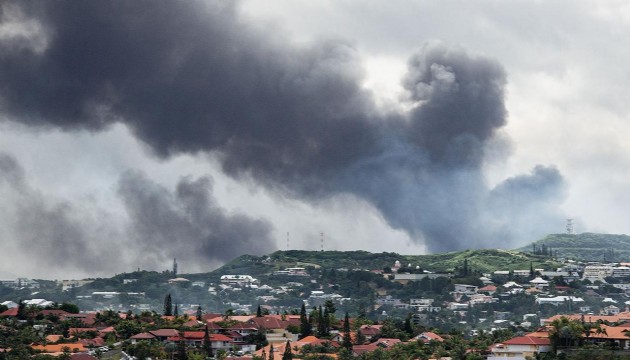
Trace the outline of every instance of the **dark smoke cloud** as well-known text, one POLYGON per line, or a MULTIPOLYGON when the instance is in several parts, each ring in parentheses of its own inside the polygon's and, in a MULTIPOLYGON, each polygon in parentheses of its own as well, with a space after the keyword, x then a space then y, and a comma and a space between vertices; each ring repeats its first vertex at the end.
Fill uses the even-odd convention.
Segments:
MULTIPOLYGON (((285 194, 311 200, 350 192, 373 203, 393 227, 403 229, 416 239, 424 241, 430 250, 446 250, 482 246, 504 246, 527 239, 494 216, 502 213, 503 197, 520 197, 524 187, 508 185, 518 180, 510 180, 493 191, 486 185, 482 170, 487 145, 506 121, 504 97, 505 74, 499 63, 438 44, 429 44, 411 58, 404 84, 415 107, 407 114, 378 115, 370 94, 361 88, 362 75, 356 51, 343 41, 323 41, 305 46, 294 45, 277 33, 255 27, 239 17, 234 2, 128 2, 68 1, 27 3, 22 11, 39 19, 47 30, 48 48, 41 54, 24 47, 0 55, 0 94, 2 111, 17 121, 33 125, 99 130, 116 121, 124 122, 161 157, 179 153, 212 152, 219 155, 224 171, 235 177, 245 176, 285 194)), ((157 218, 199 240, 200 251, 208 251, 218 239, 207 238, 208 230, 189 216, 187 192, 203 187, 201 183, 185 181, 175 195, 157 196, 134 184, 146 182, 135 177, 125 178, 120 190, 133 216, 140 239, 158 236, 150 227, 157 218)), ((530 191, 521 209, 533 210, 538 205, 555 209, 561 201, 542 192, 530 191)), ((533 174, 533 183, 542 188, 564 186, 560 176, 550 178, 533 174)), ((213 208, 210 198, 200 208, 213 208)), ((219 216, 215 219, 230 222, 230 217, 219 216)), ((526 217, 512 207, 515 217, 526 217)), ((218 221, 211 229, 221 229, 218 221)))
POLYGON ((192 263, 202 263, 227 261, 246 253, 259 255, 275 251, 275 246, 270 237, 271 226, 265 221, 252 219, 240 214, 229 214, 219 206, 211 195, 212 181, 208 176, 194 180, 188 177, 182 178, 173 192, 153 182, 141 174, 129 172, 122 176, 119 185, 119 194, 123 200, 131 221, 129 236, 133 241, 137 253, 156 258, 157 264, 169 258, 176 257, 192 263))
POLYGON ((50 269, 62 268, 66 273, 75 272, 94 274, 110 274, 113 268, 129 271, 137 268, 160 269, 176 256, 187 269, 202 270, 234 258, 244 253, 261 254, 275 250, 275 244, 270 240, 270 224, 236 213, 229 213, 219 206, 212 196, 212 179, 206 176, 195 180, 186 177, 181 179, 174 192, 154 183, 141 174, 133 172, 124 173, 119 182, 119 194, 129 215, 127 226, 118 222, 96 204, 71 202, 49 196, 31 186, 27 181, 25 172, 15 158, 8 154, 0 153, 0 194, 10 194, 3 198, 2 238, 12 232, 19 241, 15 242, 10 238, 3 239, 3 244, 16 246, 27 258, 50 269))
MULTIPOLYGON (((81 207, 62 200, 50 199, 29 184, 26 180, 25 172, 13 156, 6 154, 0 154, 0 190, 8 190, 13 198, 3 197, 3 207, 5 218, 1 219, 4 236, 11 231, 20 240, 15 243, 10 239, 4 239, 3 244, 17 246, 28 259, 51 269, 58 268, 96 272, 111 269, 112 261, 117 255, 112 253, 113 249, 107 249, 105 239, 112 234, 111 229, 105 229, 81 207)), ((7 257, 6 262, 10 263, 16 259, 7 257)), ((105 216, 98 220, 106 220, 105 216)))

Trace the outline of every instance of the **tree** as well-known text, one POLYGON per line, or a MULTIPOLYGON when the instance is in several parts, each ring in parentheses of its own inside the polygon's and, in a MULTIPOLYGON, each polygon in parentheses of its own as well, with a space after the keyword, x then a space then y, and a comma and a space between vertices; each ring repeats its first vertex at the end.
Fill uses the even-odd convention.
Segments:
POLYGON ((312 335, 312 326, 310 322, 309 321, 304 303, 303 303, 301 307, 300 316, 300 338, 304 338, 304 337, 312 335))
POLYGON ((262 317, 262 310, 260 305, 258 305, 257 310, 256 317, 262 317))
POLYGON ((348 350, 352 350, 352 342, 350 334, 350 324, 349 315, 347 311, 345 314, 344 320, 343 333, 343 341, 342 346, 348 350))
POLYGON ((317 334, 320 338, 321 337, 326 335, 326 324, 324 320, 324 316, 323 309, 320 305, 319 308, 317 318, 317 334))
POLYGON ((164 300, 164 309, 163 314, 166 316, 171 316, 173 315, 172 302, 171 293, 167 294, 164 300))
POLYGON ((365 334, 362 333, 360 327, 358 330, 357 328, 356 344, 359 345, 364 345, 367 340, 365 334))
POLYGON ((178 304, 175 304, 174 307, 173 314, 176 318, 179 314, 178 313, 178 304))
POLYGON ((283 352, 282 360, 291 360, 293 359, 293 355, 291 349, 290 341, 287 340, 284 353, 283 352))
POLYGON ((549 331, 549 337, 554 353, 556 353, 559 347, 564 347, 576 345, 577 342, 581 337, 584 332, 584 328, 580 321, 570 319, 564 316, 554 320, 551 324, 551 328, 549 331))
POLYGON ((270 346, 269 355, 268 359, 270 360, 274 360, 274 348, 272 343, 270 346))
POLYGON ((203 340, 203 344, 204 354, 208 357, 214 357, 213 353, 212 346, 210 339, 208 326, 206 324, 205 328, 203 340))
POLYGON ((181 340, 178 344, 178 355, 177 359, 180 360, 188 360, 188 357, 186 349, 186 344, 182 341, 181 340))
POLYGON ((63 303, 63 304, 59 306, 59 309, 67 312, 73 314, 78 314, 79 312, 79 308, 77 305, 69 303, 63 303))
POLYGON ((197 307, 196 316, 196 320, 199 321, 203 321, 203 314, 201 306, 199 306, 197 307))
POLYGON ((20 320, 26 320, 27 315, 26 312, 26 304, 20 299, 18 303, 17 319, 20 320))

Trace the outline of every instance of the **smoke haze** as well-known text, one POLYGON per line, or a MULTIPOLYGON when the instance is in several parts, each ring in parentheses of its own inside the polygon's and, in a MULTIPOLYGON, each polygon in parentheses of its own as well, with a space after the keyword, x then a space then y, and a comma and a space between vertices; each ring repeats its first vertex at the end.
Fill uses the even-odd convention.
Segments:
MULTIPOLYGON (((436 42, 428 43, 409 59, 407 74, 403 80, 411 110, 385 113, 376 108, 374 96, 360 85, 364 79, 358 51, 349 43, 337 39, 297 45, 270 28, 258 27, 240 18, 236 2, 180 2, 69 1, 11 3, 2 6, 3 23, 31 24, 31 31, 0 37, 0 111, 11 121, 43 129, 100 131, 116 123, 123 123, 161 159, 182 153, 218 155, 223 172, 236 179, 250 180, 282 195, 310 202, 350 193, 373 204, 393 228, 403 230, 431 251, 516 245, 554 229, 564 216, 559 209, 565 185, 561 174, 553 167, 537 166, 530 174, 518 175, 492 188, 482 173, 489 149, 507 119, 504 97, 507 76, 499 62, 436 42)), ((139 252, 147 252, 156 263, 174 255, 200 262, 225 260, 246 252, 263 253, 273 250, 270 222, 225 212, 211 195, 212 179, 183 177, 172 192, 137 172, 132 171, 123 174, 117 187, 130 223, 123 229, 114 229, 139 252), (182 243, 180 253, 161 251, 174 239, 182 243)), ((32 204, 17 216, 18 240, 37 239, 43 251, 55 253, 69 247, 89 252, 100 241, 85 231, 99 226, 99 219, 76 219, 72 203, 45 207, 31 189, 26 192, 32 204)), ((19 193, 24 181, 10 158, 2 158, 0 165, 12 191, 19 193)))

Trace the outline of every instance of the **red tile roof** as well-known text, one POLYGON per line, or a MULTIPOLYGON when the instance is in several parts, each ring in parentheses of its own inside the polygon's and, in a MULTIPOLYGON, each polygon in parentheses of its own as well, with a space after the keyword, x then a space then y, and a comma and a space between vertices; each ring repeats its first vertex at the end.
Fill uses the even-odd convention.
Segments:
POLYGON ((157 337, 163 337, 178 336, 179 334, 179 332, 175 329, 160 329, 156 330, 148 331, 152 334, 157 337))
POLYGON ((7 310, 1 313, 0 312, 0 316, 10 316, 14 317, 17 316, 18 312, 18 308, 16 307, 7 310))
POLYGON ((531 336, 519 336, 521 337, 516 337, 506 341, 502 344, 509 345, 549 345, 551 344, 549 338, 543 338, 531 336))
POLYGON ((205 332, 203 331, 184 331, 182 337, 188 340, 199 340, 204 338, 205 332))
POLYGON ((132 336, 131 339, 142 340, 150 339, 154 339, 155 337, 154 335, 148 332, 144 332, 146 333, 140 333, 132 336))

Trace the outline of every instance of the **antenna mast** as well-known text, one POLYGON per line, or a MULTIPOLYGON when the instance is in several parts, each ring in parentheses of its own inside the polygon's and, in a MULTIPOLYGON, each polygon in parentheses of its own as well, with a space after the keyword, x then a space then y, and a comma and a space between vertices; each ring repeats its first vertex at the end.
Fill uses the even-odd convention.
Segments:
POLYGON ((324 249, 324 233, 322 232, 320 232, 320 238, 321 250, 323 253, 324 249))
POLYGON ((573 219, 567 219, 566 222, 566 233, 570 235, 574 234, 573 223, 573 219))

